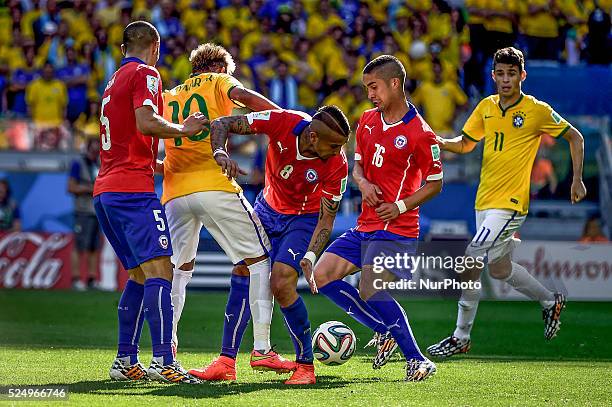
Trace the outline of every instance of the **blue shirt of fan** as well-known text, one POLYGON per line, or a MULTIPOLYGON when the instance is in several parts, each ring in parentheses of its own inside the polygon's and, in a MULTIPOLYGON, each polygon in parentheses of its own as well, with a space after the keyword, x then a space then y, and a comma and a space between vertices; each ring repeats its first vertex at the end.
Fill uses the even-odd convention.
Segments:
MULTIPOLYGON (((35 79, 39 74, 37 70, 22 69, 18 69, 13 72, 11 82, 15 84, 26 85, 35 79)), ((27 113, 27 106, 25 98, 25 90, 20 90, 22 91, 15 92, 12 105, 10 108, 10 110, 19 115, 25 116, 27 113)))
MULTIPOLYGON (((67 108, 67 114, 69 118, 75 119, 87 109, 87 85, 85 84, 68 87, 68 98, 69 100, 67 108)), ((83 75, 88 76, 90 73, 90 68, 85 64, 77 64, 63 67, 57 70, 56 73, 57 78, 65 82, 76 78, 83 75)))

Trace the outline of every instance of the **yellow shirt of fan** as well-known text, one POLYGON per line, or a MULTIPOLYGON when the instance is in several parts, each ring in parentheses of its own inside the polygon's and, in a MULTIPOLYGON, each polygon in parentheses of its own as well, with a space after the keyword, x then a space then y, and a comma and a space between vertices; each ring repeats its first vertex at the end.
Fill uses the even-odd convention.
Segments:
MULTIPOLYGON (((234 180, 229 181, 213 158, 210 139, 210 129, 208 125, 203 131, 195 136, 165 140, 166 157, 164 161, 164 172, 162 205, 174 198, 197 192, 208 191, 223 191, 235 193, 241 191, 240 187, 234 180)), ((180 85, 171 90, 164 92, 164 118, 174 123, 180 123, 192 113, 201 112, 211 121, 219 117, 231 115, 233 107, 241 107, 237 103, 230 99, 229 93, 233 87, 242 86, 238 80, 228 74, 204 73, 190 78, 180 85)))
POLYGON ((492 95, 482 100, 465 123, 462 135, 474 141, 485 140, 479 186, 476 198, 475 209, 479 210, 492 209, 511 209, 525 215, 528 211, 531 169, 540 144, 540 137, 545 133, 557 138, 569 131, 570 124, 558 114, 546 103, 538 100, 533 96, 521 94, 518 101, 504 110, 499 106, 499 95, 492 95))

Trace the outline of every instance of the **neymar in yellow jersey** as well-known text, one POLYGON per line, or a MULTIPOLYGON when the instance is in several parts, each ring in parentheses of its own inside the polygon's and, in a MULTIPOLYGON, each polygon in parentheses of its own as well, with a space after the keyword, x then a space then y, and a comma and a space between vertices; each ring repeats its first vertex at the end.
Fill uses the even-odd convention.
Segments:
MULTIPOLYGON (((466 255, 486 259, 490 276, 504 281, 529 298, 539 301, 543 309, 545 339, 550 340, 557 334, 560 324, 559 318, 566 301, 563 294, 551 292, 530 274, 525 268, 511 260, 512 251, 519 240, 512 237, 524 221, 528 211, 531 169, 543 134, 548 134, 556 138, 564 138, 569 142, 573 167, 573 180, 571 188, 571 202, 576 203, 582 200, 587 193, 582 180, 584 141, 581 133, 545 103, 521 92, 521 85, 527 76, 522 51, 509 47, 498 50, 494 55, 492 76, 497 88, 497 93, 482 100, 465 123, 461 136, 451 139, 438 139, 440 147, 445 150, 461 154, 469 153, 483 139, 484 147, 480 181, 475 204, 477 231, 467 249, 466 255)), ((430 355, 445 357, 467 352, 471 346, 470 334, 476 314, 481 291, 475 288, 463 290, 459 302, 457 324, 453 334, 428 348, 430 355)), ((478 281, 482 269, 461 274, 462 281, 478 281)))
MULTIPOLYGON (((165 207, 174 253, 171 259, 174 266, 172 297, 174 308, 173 344, 175 350, 178 345, 177 327, 185 303, 186 287, 192 276, 201 228, 206 228, 235 265, 231 279, 231 287, 225 314, 226 320, 223 339, 222 356, 217 359, 217 368, 196 372, 204 380, 236 380, 235 361, 241 339, 233 333, 239 325, 246 325, 252 315, 253 322, 255 363, 251 361, 252 367, 288 372, 295 364, 279 357, 270 347, 270 327, 273 306, 270 285, 270 244, 265 232, 250 203, 243 197, 241 187, 222 172, 213 157, 209 134, 210 126, 200 133, 188 138, 167 139, 165 144, 166 156, 158 169, 164 176, 162 202, 165 207)), ((256 92, 246 89, 232 76, 235 66, 232 56, 222 46, 206 43, 191 52, 192 75, 184 83, 164 93, 164 118, 175 123, 180 123, 193 112, 201 112, 211 121, 219 117, 230 115, 234 107, 245 106, 255 111, 279 108, 275 104, 256 92)))

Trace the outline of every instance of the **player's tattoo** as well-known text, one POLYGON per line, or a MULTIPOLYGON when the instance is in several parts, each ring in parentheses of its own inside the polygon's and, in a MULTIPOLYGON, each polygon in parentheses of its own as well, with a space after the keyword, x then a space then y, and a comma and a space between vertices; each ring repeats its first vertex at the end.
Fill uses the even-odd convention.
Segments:
POLYGON ((227 139, 230 133, 246 135, 247 134, 255 134, 251 127, 246 116, 242 115, 240 116, 229 116, 216 119, 211 123, 211 128, 210 133, 212 150, 215 151, 219 149, 225 150, 227 139))
POLYGON ((318 256, 322 252, 326 245, 329 240, 331 234, 331 230, 327 228, 321 228, 315 237, 308 250, 314 252, 318 256))
POLYGON ((339 209, 340 205, 340 202, 336 201, 323 197, 321 200, 319 219, 319 220, 323 218, 324 215, 328 215, 334 217, 337 213, 339 209))

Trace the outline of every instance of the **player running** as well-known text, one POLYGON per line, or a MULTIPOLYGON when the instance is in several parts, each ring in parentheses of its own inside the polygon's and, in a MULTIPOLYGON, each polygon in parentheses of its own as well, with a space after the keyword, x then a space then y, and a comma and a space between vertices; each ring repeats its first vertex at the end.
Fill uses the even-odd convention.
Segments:
MULTIPOLYGON (((331 244, 316 264, 313 278, 308 279, 313 293, 321 292, 357 320, 382 335, 388 329, 406 358, 406 381, 422 381, 436 372, 436 366, 421 353, 411 330, 406 314, 398 302, 386 291, 376 289, 373 258, 383 251, 392 255, 400 250, 414 252, 419 232, 419 206, 441 191, 443 174, 436 136, 412 104, 408 102, 404 91, 405 69, 398 59, 389 55, 383 55, 368 63, 363 71, 363 82, 368 91, 368 97, 377 108, 362 113, 356 134, 355 162, 353 176, 362 193, 362 210, 355 228, 346 232, 331 244), (341 279, 360 270, 361 274, 359 291, 341 279)), ((389 342, 380 348, 372 367, 379 368, 388 361, 394 343, 389 342)), ((314 262, 313 258, 304 271, 307 277, 314 262)), ((397 270, 388 270, 403 278, 411 278, 397 270)), ((391 273, 384 278, 391 279, 391 273)))
MULTIPOLYGON (((540 136, 545 133, 558 138, 563 137, 569 142, 573 167, 573 181, 571 187, 571 203, 578 203, 587 194, 582 179, 584 148, 582 135, 547 104, 521 92, 521 85, 527 76, 522 52, 514 47, 497 50, 494 56, 492 76, 496 84, 498 93, 482 100, 468 119, 460 136, 452 139, 440 139, 441 149, 464 155, 472 151, 480 140, 485 139, 480 181, 475 204, 477 232, 467 249, 467 254, 473 257, 486 257, 490 276, 504 281, 529 298, 539 301, 543 309, 544 338, 550 341, 557 333, 560 326, 560 316, 566 301, 564 294, 551 292, 533 277, 525 268, 511 260, 513 248, 521 241, 512 237, 523 223, 528 212, 531 169, 540 143, 540 136)), ((470 334, 475 318, 480 296, 480 289, 467 289, 462 291, 458 306, 457 326, 453 334, 427 349, 431 355, 445 357, 468 352, 471 345, 470 334)), ((465 281, 477 281, 482 270, 473 270, 460 276, 465 281)))
POLYGON ((172 266, 170 262, 172 251, 164 210, 154 191, 154 172, 159 138, 174 138, 199 134, 209 122, 201 112, 191 115, 181 124, 174 124, 163 119, 162 85, 158 71, 154 67, 159 57, 160 37, 156 29, 146 21, 136 21, 125 27, 121 48, 125 58, 106 86, 101 105, 101 167, 94 186, 94 207, 101 227, 124 267, 129 272, 129 278, 118 305, 119 332, 117 356, 110 370, 110 378, 118 380, 140 380, 150 378, 164 382, 179 383, 200 383, 197 379, 184 370, 174 358, 171 347, 172 321, 173 317, 171 297, 172 266), (138 360, 138 347, 142 326, 145 318, 149 325, 153 348, 153 359, 147 371, 138 360))
MULTIPOLYGON (((334 106, 323 106, 312 118, 305 113, 288 110, 276 110, 251 113, 247 115, 220 118, 211 123, 211 137, 214 158, 229 177, 234 177, 241 171, 236 163, 230 159, 225 147, 229 134, 247 134, 264 133, 269 136, 269 148, 267 153, 265 187, 256 199, 255 210, 271 242, 270 256, 272 263, 271 286, 273 294, 280 306, 296 352, 295 371, 285 384, 294 385, 315 383, 309 319, 305 304, 296 291, 297 281, 301 271, 300 262, 303 258, 310 258, 321 252, 328 241, 348 177, 348 164, 341 147, 347 142, 350 132, 348 121, 340 109, 334 106)), ((209 369, 230 370, 221 357, 203 371, 209 369)), ((199 369, 189 371, 200 378, 199 369)), ((243 331, 246 325, 237 327, 243 331)))
MULTIPOLYGON (((273 306, 270 285, 269 241, 249 202, 243 197, 241 187, 233 180, 228 180, 213 158, 209 135, 210 129, 208 125, 201 133, 191 137, 165 140, 166 157, 163 163, 164 180, 162 202, 165 206, 174 252, 171 260, 174 266, 172 293, 174 312, 173 341, 178 346, 177 328, 185 302, 187 285, 192 277, 201 228, 206 228, 235 265, 243 264, 247 267, 234 267, 231 279, 230 293, 225 311, 226 322, 222 342, 222 356, 235 361, 242 338, 235 334, 237 325, 246 325, 253 314, 254 348, 250 365, 258 369, 290 372, 295 363, 283 359, 271 350, 269 337, 273 306)), ((231 114, 233 108, 245 106, 253 110, 277 109, 276 105, 260 94, 244 88, 240 82, 232 76, 235 66, 233 58, 225 48, 207 42, 191 52, 192 75, 185 82, 164 94, 165 118, 179 124, 191 112, 200 111, 211 120, 231 114)), ((208 380, 236 379, 235 369, 230 373, 223 371, 221 377, 211 370, 199 377, 208 380)))

